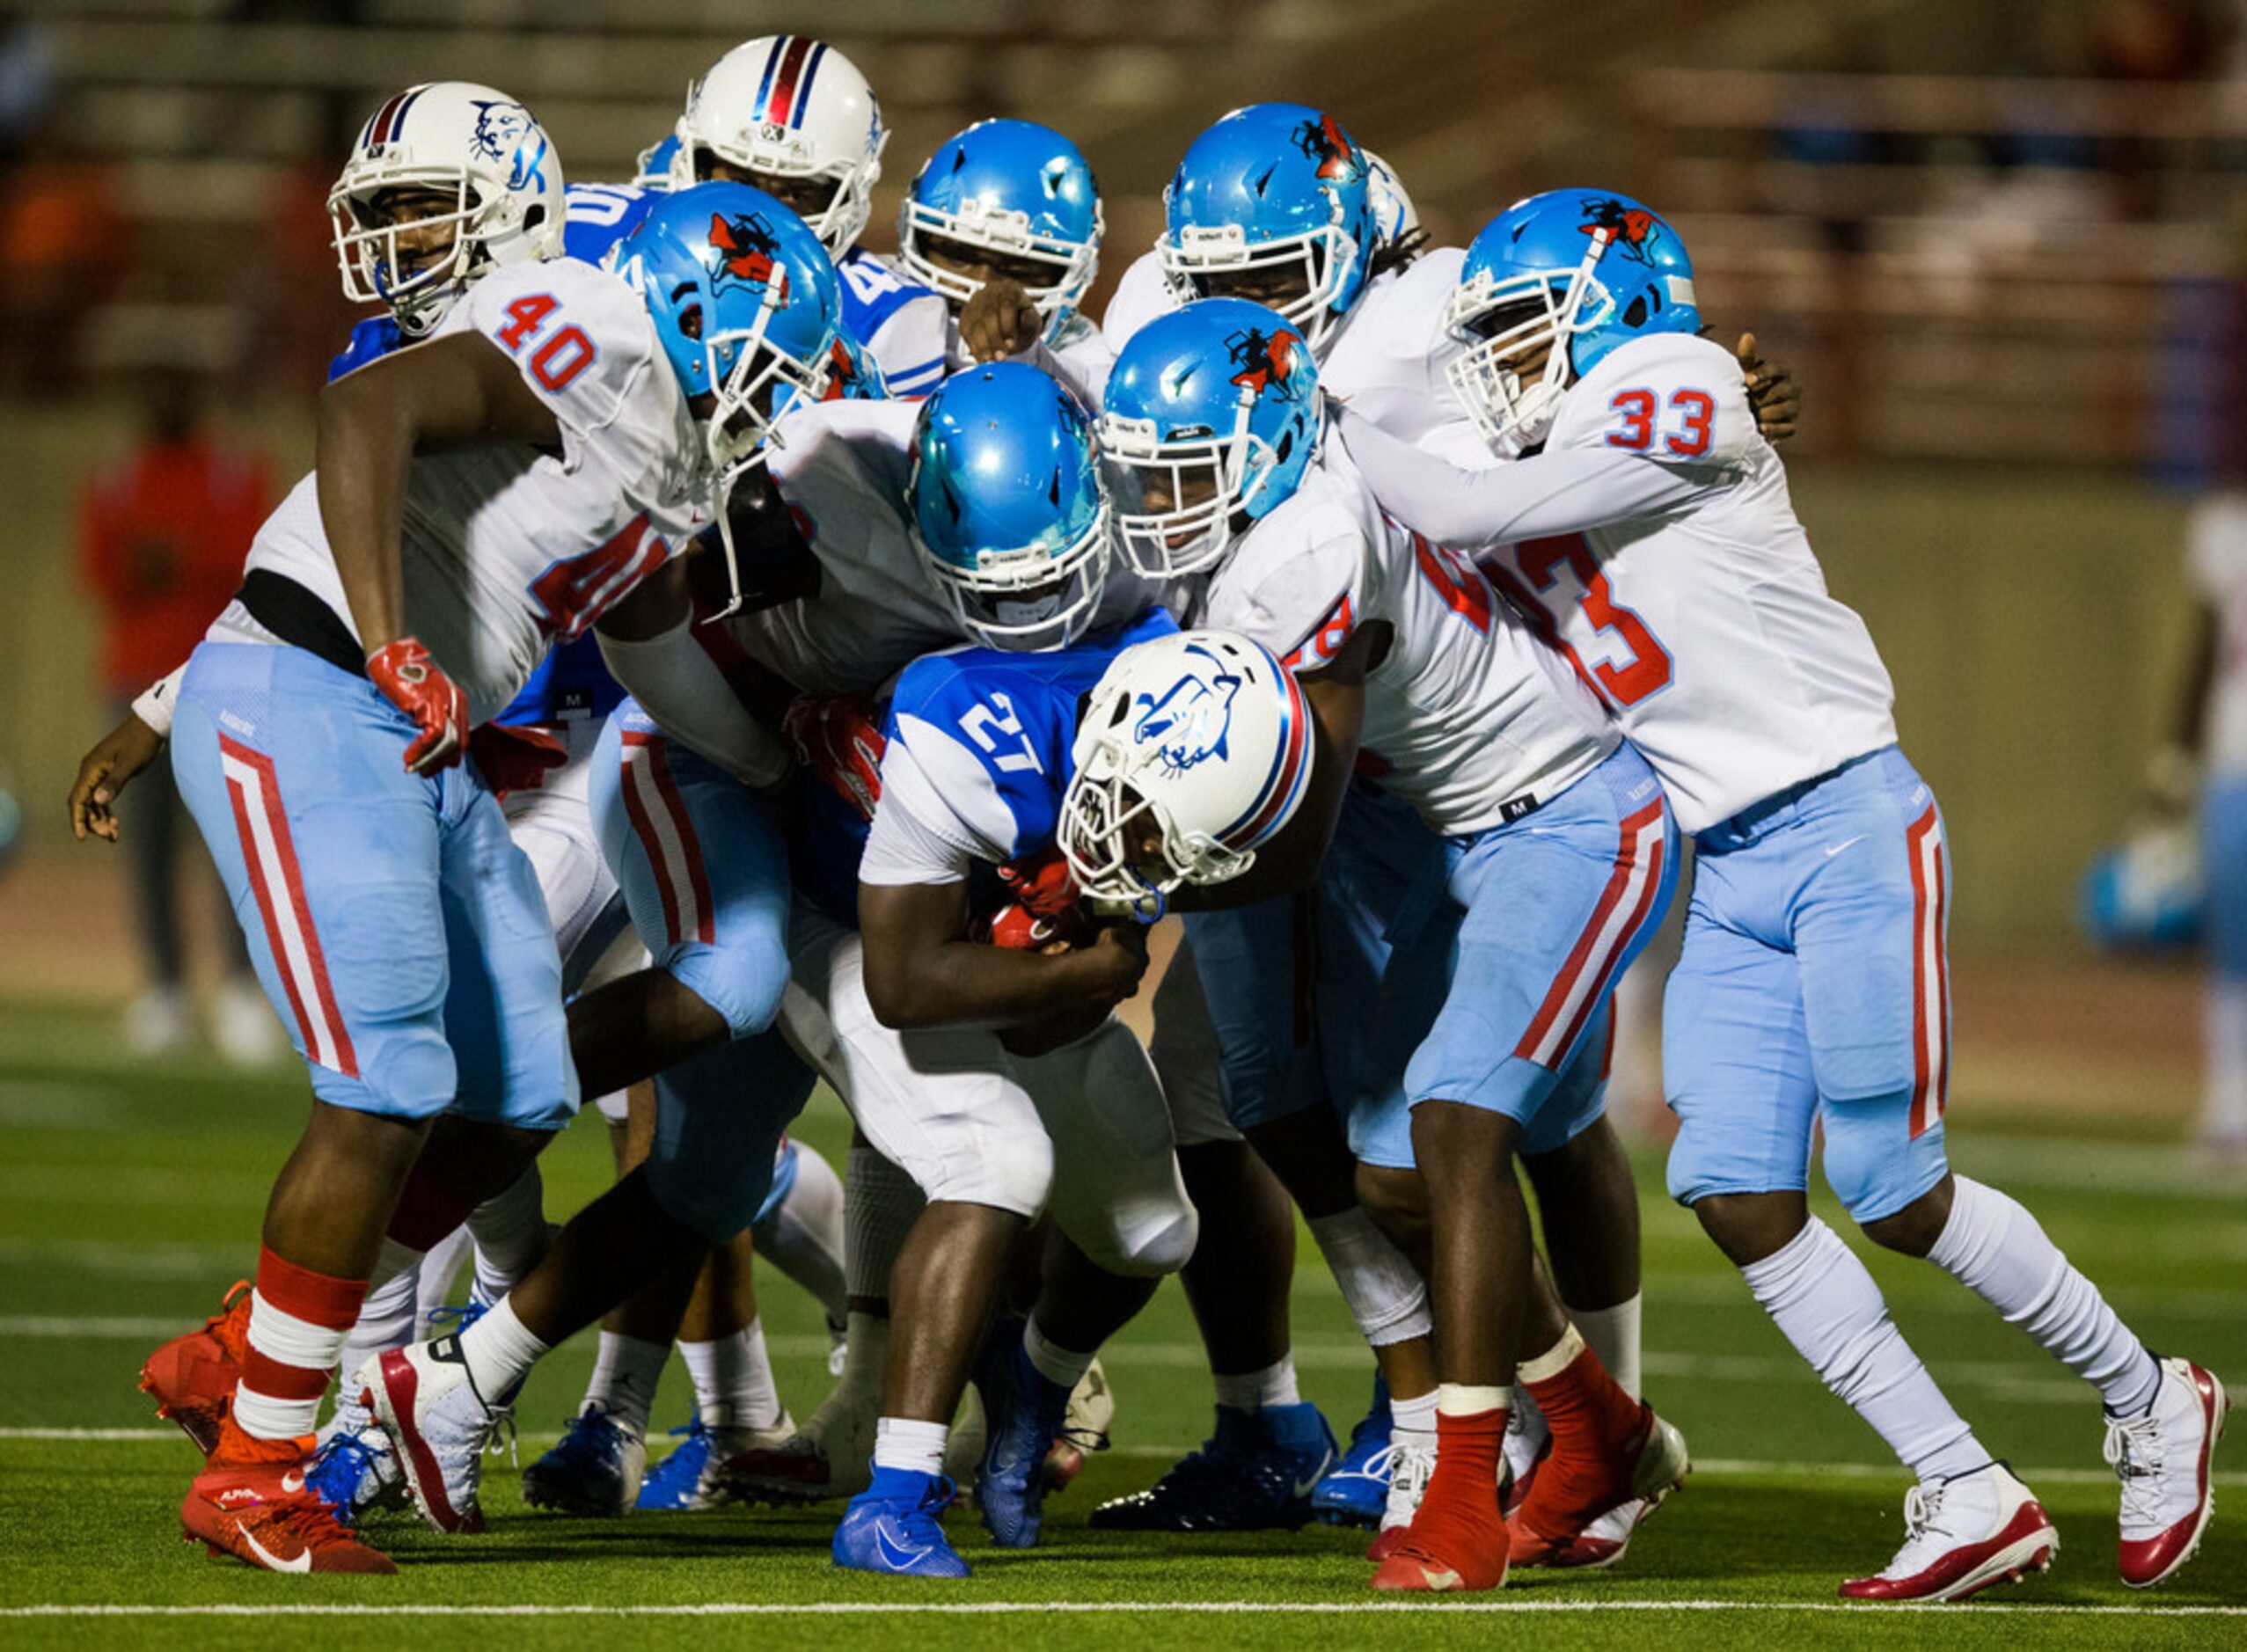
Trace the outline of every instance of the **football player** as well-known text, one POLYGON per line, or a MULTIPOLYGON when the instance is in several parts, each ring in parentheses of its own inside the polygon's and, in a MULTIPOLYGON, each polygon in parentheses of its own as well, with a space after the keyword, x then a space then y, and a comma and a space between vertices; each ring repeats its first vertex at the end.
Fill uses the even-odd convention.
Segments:
POLYGON ((1668 1180, 1801 1354, 1920 1478, 1906 1501, 1906 1539, 1885 1568, 1841 1585, 1846 1597, 1886 1601, 1955 1600, 2049 1563, 2057 1534, 2031 1492, 1979 1443, 1893 1324, 1870 1274, 1804 1202, 1814 1125, 1823 1127, 1826 1177, 1868 1237, 1943 1268, 2097 1388, 2106 1406, 2107 1457, 2121 1478, 2119 1571, 2134 1588, 2159 1583, 2192 1557, 2209 1515, 2208 1461, 2227 1404, 2221 1384, 2195 1363, 2151 1355, 2017 1202, 1947 1167, 1943 1133, 1950 1049, 1945 936, 1951 877, 1943 822, 1933 794, 1897 749, 1889 678, 1860 618, 1832 597, 1724 351, 1701 339, 1691 264, 1673 227, 1640 203, 1601 190, 1533 196, 1499 216, 1475 239, 1445 315, 1464 347, 1452 373, 1463 402, 1497 449, 1535 456, 1462 472, 1344 418, 1350 447, 1395 513, 1443 543, 1490 546, 1484 565, 1549 639, 1663 781, 1698 854, 1683 953, 1666 989, 1663 1072, 1679 1127, 1668 1180))
POLYGON ((277 1570, 391 1570, 388 1561, 344 1533, 300 1479, 320 1395, 372 1275, 392 1276, 524 1165, 576 1105, 555 949, 538 888, 468 749, 470 731, 510 700, 553 638, 578 633, 658 569, 711 505, 702 432, 637 296, 612 277, 560 258, 562 179, 546 135, 522 106, 487 88, 445 82, 392 98, 362 129, 354 156, 370 172, 340 245, 348 270, 425 335, 422 344, 333 383, 321 398, 321 463, 259 531, 240 595, 188 664, 172 710, 174 769, 245 922, 260 976, 311 1066, 316 1101, 302 1142, 275 1186, 247 1319, 227 1353, 239 1371, 202 1474, 181 1508, 187 1530, 215 1548, 277 1570), (446 1152, 421 1151, 448 1108, 446 1152), (477 572, 471 598, 453 577, 464 563, 477 572))
MULTIPOLYGON (((1335 758, 1299 824, 1257 875, 1226 886, 1226 904, 1309 885, 1360 757, 1446 841, 1439 873, 1460 911, 1445 948, 1456 977, 1406 1072, 1410 1171, 1365 1159, 1391 1230, 1415 1242, 1406 1215, 1424 1197, 1441 1369, 1436 1469, 1408 1532, 1387 1546, 1376 1587, 1493 1588, 1504 1579, 1509 1544, 1497 1502, 1498 1458, 1515 1366, 1552 1425, 1555 1451, 1522 1508, 1523 1523, 1547 1531, 1672 1487, 1684 1472, 1683 1442, 1607 1372, 1533 1269, 1512 1157, 1559 1151, 1598 1120, 1603 1050, 1590 1038, 1615 980, 1657 923, 1674 874, 1674 832, 1653 775, 1604 725, 1599 706, 1467 567, 1384 519, 1338 445, 1326 441, 1315 364, 1304 338, 1277 312, 1239 300, 1204 300, 1149 324, 1127 343, 1109 382, 1100 436, 1117 489, 1120 537, 1138 565, 1209 570, 1204 616, 1267 643, 1298 671, 1335 758)), ((1116 864, 1088 863, 1109 894, 1130 866, 1116 821, 1093 815, 1086 832, 1116 864)), ((1402 1109, 1375 1107, 1364 1129, 1394 1138, 1402 1109)))

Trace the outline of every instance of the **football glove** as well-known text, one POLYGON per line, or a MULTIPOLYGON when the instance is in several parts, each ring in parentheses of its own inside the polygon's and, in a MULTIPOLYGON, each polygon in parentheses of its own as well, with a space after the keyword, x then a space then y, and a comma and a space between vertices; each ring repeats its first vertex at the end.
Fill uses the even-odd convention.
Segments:
POLYGON ((869 695, 848 694, 825 698, 801 697, 791 703, 783 717, 782 731, 804 766, 857 811, 860 818, 871 822, 881 794, 880 767, 887 745, 876 705, 869 695))
POLYGON ((465 694, 417 640, 408 637, 394 640, 366 657, 366 673, 384 696, 410 718, 421 732, 406 748, 403 764, 413 773, 429 776, 460 761, 465 749, 469 710, 465 694))

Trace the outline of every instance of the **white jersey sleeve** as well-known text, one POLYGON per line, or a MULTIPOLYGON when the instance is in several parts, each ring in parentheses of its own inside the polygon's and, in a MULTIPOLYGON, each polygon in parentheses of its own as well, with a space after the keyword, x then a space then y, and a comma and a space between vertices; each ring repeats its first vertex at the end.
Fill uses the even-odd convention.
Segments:
POLYGON ((1014 852, 1016 822, 981 758, 949 732, 908 713, 897 717, 881 765, 882 792, 860 874, 863 882, 919 883, 958 881, 974 861, 1002 863, 1014 852), (884 817, 894 812, 904 818, 885 830, 884 817))
POLYGON ((1072 313, 1051 339, 1042 339, 1018 359, 1029 362, 1069 387, 1095 416, 1099 412, 1115 356, 1104 333, 1079 313, 1072 313))
POLYGON ((768 461, 770 473, 816 563, 815 588, 806 596, 725 620, 726 633, 743 650, 807 694, 870 691, 919 655, 962 641, 958 620, 923 567, 909 536, 904 501, 917 406, 908 401, 825 402, 790 412, 775 427, 768 461))
POLYGON ((1140 255, 1125 271, 1104 311, 1101 328, 1112 359, 1120 355, 1132 335, 1152 319, 1177 307, 1156 253, 1151 250, 1140 255))
MULTIPOLYGON (((406 624, 468 696, 472 721, 487 721, 511 700, 552 645, 575 638, 667 559, 706 518, 707 488, 698 431, 639 297, 616 276, 571 259, 503 267, 480 279, 439 333, 479 332, 510 358, 559 423, 563 448, 559 457, 523 443, 487 443, 415 457, 408 471, 399 547, 406 624)), ((259 531, 247 563, 302 584, 349 626, 353 619, 319 515, 316 476, 306 476, 259 531)))
POLYGON ((1474 430, 1451 389, 1447 369, 1462 348, 1444 326, 1446 308, 1465 259, 1462 248, 1430 249, 1402 271, 1381 274, 1371 282, 1324 355, 1318 370, 1321 387, 1360 418, 1372 421, 1402 441, 1418 443, 1440 427, 1455 424, 1474 430))
POLYGON ((1367 581, 1376 552, 1363 521, 1347 511, 1311 508, 1291 509, 1292 499, 1251 531, 1230 563, 1208 585, 1202 614, 1194 623, 1237 632, 1263 644, 1298 673, 1314 671, 1331 662, 1367 614, 1367 581))
POLYGON ((1497 466, 1489 478, 1565 462, 1587 465, 1583 531, 1528 532, 1483 552, 1481 565, 1548 634, 1659 775, 1682 827, 1698 833, 1780 792, 1895 742, 1890 679, 1861 618, 1833 596, 1791 506, 1782 464, 1755 429, 1736 361, 1720 345, 1669 334, 1621 346, 1567 393, 1543 456, 1497 466), (1675 477, 1687 490, 1658 507, 1650 475, 1675 477), (1588 473, 1618 457, 1641 481, 1588 473))

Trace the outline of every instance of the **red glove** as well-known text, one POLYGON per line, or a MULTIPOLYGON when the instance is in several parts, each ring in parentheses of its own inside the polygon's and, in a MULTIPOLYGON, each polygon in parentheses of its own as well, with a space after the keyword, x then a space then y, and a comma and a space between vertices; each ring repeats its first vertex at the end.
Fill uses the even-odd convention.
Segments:
POLYGON ((1050 919, 1038 916, 1018 903, 1010 902, 993 912, 980 928, 984 932, 979 937, 990 945, 1015 950, 1041 951, 1055 942, 1066 940, 1058 924, 1050 919))
POLYGON ((429 775, 459 762, 465 749, 469 711, 465 695, 418 641, 411 637, 396 640, 367 657, 367 675, 381 692, 413 720, 421 732, 406 749, 403 765, 414 774, 429 775))
POLYGON ((529 726, 505 726, 489 722, 472 730, 469 742, 470 754, 487 786, 502 799, 510 793, 539 789, 547 772, 567 762, 567 749, 560 739, 544 729, 529 726))
POLYGON ((783 719, 782 729, 801 763, 864 818, 871 821, 881 794, 880 765, 887 745, 875 703, 867 694, 848 694, 827 698, 800 697, 791 703, 783 719))
POLYGON ((999 866, 998 878, 1012 901, 992 917, 993 944, 1036 947, 1058 939, 1078 945, 1089 937, 1092 926, 1083 907, 1080 894, 1065 859, 1058 850, 1052 847, 1035 857, 999 866), (999 931, 1009 925, 1023 927, 1024 939, 1002 940, 999 931))

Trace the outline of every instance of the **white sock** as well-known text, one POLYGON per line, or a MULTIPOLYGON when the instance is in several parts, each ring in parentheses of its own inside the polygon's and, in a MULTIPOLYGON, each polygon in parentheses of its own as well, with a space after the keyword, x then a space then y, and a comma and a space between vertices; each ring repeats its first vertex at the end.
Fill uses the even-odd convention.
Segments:
POLYGON ((1024 1329, 1024 1352, 1031 1365, 1050 1381, 1066 1390, 1072 1390, 1088 1370, 1098 1350, 1080 1352, 1065 1349, 1049 1340, 1043 1333, 1034 1311, 1024 1329))
POLYGON ((404 1244, 394 1238, 385 1235, 381 1244, 376 1262, 370 1277, 370 1290, 377 1288, 402 1273, 419 1268, 425 1253, 404 1244))
POLYGON ((2008 1195, 1961 1176, 1955 1176, 1952 1210, 1929 1257, 2017 1326, 2060 1362, 2100 1389, 2109 1412, 2119 1416, 2138 1416, 2149 1407, 2161 1380, 2158 1363, 2119 1319, 2095 1287, 2050 1240, 2032 1214, 2008 1195))
POLYGON ((1551 1434, 1548 1424, 1536 1401, 1525 1385, 1519 1383, 1511 1390, 1512 1404, 1509 1427, 1503 1446, 1504 1460, 1516 1479, 1525 1476, 1543 1455, 1551 1434))
POLYGON ((1971 1472, 1992 1460, 1891 1320, 1879 1290, 1863 1263, 1814 1215, 1802 1232, 1778 1251, 1741 1270, 1753 1293, 1783 1333, 1833 1392, 1855 1409, 1923 1481, 1971 1472))
POLYGON ((886 1317, 854 1311, 847 1315, 845 1365, 822 1409, 877 1398, 881 1390, 889 1341, 889 1321, 886 1317))
POLYGON ((465 1224, 437 1241, 421 1260, 415 1272, 418 1281, 418 1300, 432 1308, 450 1304, 452 1288, 461 1263, 473 1242, 465 1224))
POLYGON ((670 1354, 669 1346, 603 1330, 599 1333, 595 1366, 585 1395, 585 1405, 599 1404, 626 1432, 644 1436, 654 1397, 670 1354))
POLYGON ((289 1386, 299 1375, 312 1385, 308 1396, 290 1396, 266 1393, 253 1387, 251 1371, 245 1371, 231 1402, 234 1423, 254 1439, 283 1440, 315 1435, 322 1400, 349 1329, 325 1326, 276 1307, 263 1293, 253 1290, 245 1339, 252 1352, 279 1366, 290 1368, 289 1386))
POLYGON ((1617 1384, 1634 1400, 1643 1400, 1641 1349, 1642 1296, 1636 1295, 1622 1303, 1600 1310, 1566 1309, 1567 1315, 1617 1384))
POLYGON ((790 1144, 796 1155, 795 1180, 779 1208, 752 1229, 757 1254, 808 1291, 821 1304, 831 1327, 840 1327, 846 1312, 845 1193, 842 1181, 827 1160, 801 1143, 790 1144))
POLYGON ((707 1427, 770 1428, 779 1421, 782 1407, 760 1319, 753 1319, 748 1326, 728 1336, 706 1342, 681 1341, 677 1346, 693 1379, 699 1415, 707 1427))
POLYGON ((1424 1436, 1431 1440, 1436 1431, 1438 1406, 1438 1391, 1432 1390, 1424 1395, 1402 1400, 1392 1396, 1393 1435, 1424 1436))
POLYGON ((459 1343, 470 1378, 488 1405, 497 1406, 509 1401, 531 1367, 551 1347, 528 1331, 517 1317, 509 1300, 501 1299, 459 1334, 459 1343))
POLYGON ((919 1189, 911 1178, 869 1145, 854 1144, 849 1151, 846 1169, 845 1267, 849 1297, 886 1302, 895 1261, 924 1203, 919 1189))
POLYGON ((950 1431, 948 1424, 884 1416, 878 1419, 873 1466, 941 1475, 946 1446, 950 1431))
POLYGON ((494 1302, 514 1289, 544 1255, 549 1239, 543 1204, 543 1181, 535 1162, 510 1186, 478 1206, 467 1217, 466 1225, 475 1242, 475 1291, 479 1299, 494 1302))
POLYGON ((1264 1369, 1245 1373, 1214 1375, 1217 1403, 1220 1406, 1254 1414, 1268 1406, 1294 1405, 1301 1401, 1292 1353, 1264 1369))
POLYGON ((1378 1348, 1430 1334, 1431 1323, 1425 1285, 1401 1250, 1382 1233, 1362 1207, 1353 1205, 1343 1211, 1308 1220, 1307 1224, 1339 1287, 1346 1305, 1370 1345, 1378 1348))
POLYGON ((348 1383, 362 1369, 383 1354, 415 1340, 419 1298, 419 1275, 409 1269, 369 1291, 362 1303, 360 1317, 348 1335, 340 1357, 340 1369, 346 1383, 339 1396, 339 1405, 356 1397, 348 1383))
POLYGON ((1439 1384, 1437 1399, 1438 1415, 1472 1416, 1506 1409, 1511 1392, 1504 1386, 1439 1384))
POLYGON ((2247 1139, 2247 982, 2212 975, 2207 986, 2204 1013, 2207 1080, 2201 1129, 2203 1134, 2247 1139))

